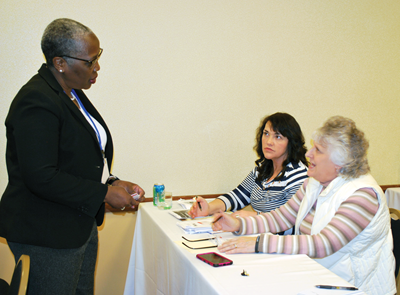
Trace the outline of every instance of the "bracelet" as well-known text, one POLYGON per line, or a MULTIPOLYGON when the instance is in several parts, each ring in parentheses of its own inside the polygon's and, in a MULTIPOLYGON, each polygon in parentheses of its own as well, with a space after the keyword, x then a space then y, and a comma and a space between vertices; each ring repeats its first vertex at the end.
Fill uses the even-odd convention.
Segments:
POLYGON ((259 250, 258 249, 260 237, 262 235, 259 235, 256 240, 255 249, 255 253, 259 253, 259 250))
POLYGON ((106 182, 107 185, 111 186, 112 184, 113 183, 117 180, 121 180, 117 177, 112 175, 112 176, 109 177, 106 182))

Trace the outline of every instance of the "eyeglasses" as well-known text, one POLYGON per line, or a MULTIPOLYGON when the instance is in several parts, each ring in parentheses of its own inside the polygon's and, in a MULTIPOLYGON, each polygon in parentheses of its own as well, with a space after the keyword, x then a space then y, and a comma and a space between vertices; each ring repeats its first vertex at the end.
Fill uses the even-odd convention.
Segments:
POLYGON ((79 58, 66 55, 63 55, 63 57, 71 58, 74 59, 83 61, 87 63, 89 68, 93 68, 94 66, 98 61, 102 54, 103 50, 101 47, 100 50, 98 54, 95 58, 91 60, 87 60, 79 58))

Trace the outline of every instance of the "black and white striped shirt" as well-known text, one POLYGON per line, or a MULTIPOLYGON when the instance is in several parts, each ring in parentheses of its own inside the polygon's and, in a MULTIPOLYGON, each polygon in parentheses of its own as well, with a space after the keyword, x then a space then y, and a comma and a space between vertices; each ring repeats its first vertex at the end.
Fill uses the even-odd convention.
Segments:
POLYGON ((250 204, 251 204, 254 210, 260 212, 268 212, 277 208, 285 204, 300 187, 307 177, 307 168, 301 161, 297 164, 290 163, 286 166, 286 170, 282 179, 278 181, 273 180, 268 182, 266 180, 261 183, 257 180, 258 172, 256 167, 252 170, 240 185, 229 193, 217 197, 224 202, 226 206, 226 211, 236 211, 241 209, 250 204))

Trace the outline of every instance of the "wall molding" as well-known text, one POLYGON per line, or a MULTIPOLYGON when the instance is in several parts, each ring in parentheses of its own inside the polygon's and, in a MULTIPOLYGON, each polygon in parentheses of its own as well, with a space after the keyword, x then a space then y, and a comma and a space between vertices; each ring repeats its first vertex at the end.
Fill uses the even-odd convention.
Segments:
MULTIPOLYGON (((119 209, 112 208, 109 204, 106 203, 106 212, 124 212, 137 211, 137 208, 131 209, 133 208, 126 208, 126 209, 122 211, 119 209)), ((195 197, 197 195, 189 195, 185 196, 177 196, 173 197, 173 200, 186 199, 191 199, 195 197)), ((223 194, 209 194, 205 195, 202 195, 200 196, 206 199, 211 198, 216 198, 223 194)), ((144 202, 152 202, 153 200, 153 198, 145 198, 144 202)))
MULTIPOLYGON (((123 211, 122 211, 119 209, 112 208, 109 204, 106 204, 106 212, 133 212, 137 211, 137 208, 131 209, 133 208, 127 208, 123 211)), ((191 199, 195 197, 197 195, 189 195, 185 196, 179 196, 173 197, 173 200, 186 199, 191 199)), ((223 194, 208 194, 206 195, 201 195, 202 197, 206 199, 209 198, 216 198, 223 194)), ((381 185, 382 190, 385 192, 387 188, 396 187, 400 187, 400 184, 396 184, 392 185, 381 185)), ((144 202, 152 202, 153 200, 153 198, 145 198, 144 202)))

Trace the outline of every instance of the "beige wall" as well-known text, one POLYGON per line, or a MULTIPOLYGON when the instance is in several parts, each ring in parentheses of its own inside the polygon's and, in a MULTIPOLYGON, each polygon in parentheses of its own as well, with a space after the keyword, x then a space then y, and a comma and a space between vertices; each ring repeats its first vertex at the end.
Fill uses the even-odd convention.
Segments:
MULTIPOLYGON (((193 1, 189 0, 107 1, 85 2, 75 0, 65 1, 15 1, 3 0, 0 15, 1 106, 0 117, 4 121, 9 104, 20 87, 36 72, 43 60, 40 48, 40 39, 45 26, 52 20, 59 17, 70 17, 87 24, 98 36, 104 49, 97 83, 87 93, 106 120, 112 132, 115 145, 114 174, 136 181, 150 194, 153 183, 162 182, 177 195, 221 193, 231 189, 243 179, 254 165, 255 155, 252 149, 256 127, 263 116, 278 111, 289 112, 300 122, 308 144, 312 131, 329 116, 339 114, 353 118, 366 133, 371 143, 369 157, 373 174, 380 184, 400 183, 400 132, 398 126, 400 79, 400 2, 367 0, 337 1, 263 1, 215 0, 193 1)), ((0 160, 0 191, 7 185, 4 155, 0 160)), ((5 127, 0 129, 0 148, 5 152, 5 127)))
MULTIPOLYGON (((256 127, 263 116, 278 111, 290 112, 301 124, 308 143, 313 130, 330 116, 339 114, 353 118, 366 133, 370 141, 369 158, 373 174, 380 185, 400 183, 400 132, 398 127, 400 75, 400 2, 392 0, 304 1, 181 0, 109 1, 82 2, 77 0, 62 1, 18 1, 2 0, 0 14, 0 72, 1 102, 0 117, 4 122, 9 104, 20 87, 36 72, 43 60, 40 48, 40 39, 45 26, 52 20, 59 17, 73 18, 89 26, 98 36, 104 49, 98 83, 86 92, 106 120, 112 132, 115 145, 114 174, 141 184, 150 197, 153 183, 162 182, 176 195, 223 193, 235 187, 253 167, 255 155, 252 149, 256 127)), ((0 192, 6 187, 7 177, 3 155, 0 160, 0 192)), ((0 129, 0 151, 4 155, 5 127, 0 129)))

